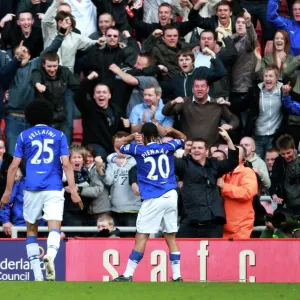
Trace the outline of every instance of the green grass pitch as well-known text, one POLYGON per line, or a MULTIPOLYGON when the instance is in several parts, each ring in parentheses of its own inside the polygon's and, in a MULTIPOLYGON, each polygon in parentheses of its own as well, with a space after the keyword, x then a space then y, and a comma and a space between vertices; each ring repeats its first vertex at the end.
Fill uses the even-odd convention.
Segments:
POLYGON ((61 299, 65 300, 82 299, 97 299, 108 300, 112 299, 121 300, 165 300, 171 300, 175 299, 186 300, 246 300, 300 300, 300 284, 294 284, 256 283, 181 283, 174 282, 164 283, 141 283, 137 282, 129 283, 113 283, 91 282, 0 282, 1 299, 10 300, 10 299, 31 300, 39 299, 40 300, 49 299, 56 300, 61 299))

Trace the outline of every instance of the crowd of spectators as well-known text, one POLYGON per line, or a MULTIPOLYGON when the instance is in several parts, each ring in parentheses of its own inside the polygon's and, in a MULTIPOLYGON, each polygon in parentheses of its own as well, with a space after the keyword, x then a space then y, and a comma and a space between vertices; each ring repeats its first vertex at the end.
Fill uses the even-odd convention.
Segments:
MULTIPOLYGON (((251 238, 254 225, 267 225, 262 237, 274 237, 275 227, 268 213, 280 212, 289 217, 297 218, 300 213, 300 162, 297 157, 300 136, 300 0, 90 0, 0 0, 0 115, 1 123, 0 160, 0 195, 4 191, 7 171, 13 155, 18 135, 29 126, 24 117, 24 109, 28 103, 42 99, 52 103, 55 113, 52 126, 64 132, 70 146, 70 161, 74 170, 76 183, 84 204, 83 211, 72 203, 65 178, 65 203, 63 226, 98 226, 100 236, 115 237, 133 235, 120 232, 118 226, 134 226, 141 203, 134 158, 120 153, 114 146, 115 142, 135 132, 139 133, 146 122, 154 123, 163 142, 173 139, 170 126, 182 131, 188 138, 185 148, 175 153, 176 176, 178 180, 180 237, 210 237, 251 238), (74 119, 80 119, 82 135, 75 143, 74 119), (239 158, 233 153, 224 129, 238 149, 239 158)), ((0 213, 0 222, 6 235, 11 235, 11 227, 25 225, 22 214, 24 170, 19 170, 10 203, 0 213)), ((281 229, 280 236, 286 236, 288 230, 281 229)), ((66 236, 75 236, 83 234, 74 232, 66 236)))

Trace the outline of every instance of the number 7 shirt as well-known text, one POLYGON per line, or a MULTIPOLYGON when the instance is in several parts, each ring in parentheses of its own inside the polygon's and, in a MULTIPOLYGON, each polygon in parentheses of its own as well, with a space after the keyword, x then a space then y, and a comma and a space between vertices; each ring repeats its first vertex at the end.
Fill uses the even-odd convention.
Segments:
POLYGON ((165 143, 160 144, 158 143, 151 143, 144 145, 129 144, 121 146, 120 153, 127 154, 134 156, 137 162, 137 180, 139 187, 142 200, 153 198, 157 198, 169 191, 177 187, 176 179, 174 169, 174 152, 179 148, 184 147, 184 140, 179 139, 175 139, 165 143))
POLYGON ((18 137, 14 154, 14 157, 18 157, 24 159, 26 163, 26 171, 25 190, 31 191, 60 190, 63 188, 62 177, 63 170, 62 169, 61 156, 69 155, 67 140, 64 134, 60 131, 46 125, 37 125, 20 133, 18 137))

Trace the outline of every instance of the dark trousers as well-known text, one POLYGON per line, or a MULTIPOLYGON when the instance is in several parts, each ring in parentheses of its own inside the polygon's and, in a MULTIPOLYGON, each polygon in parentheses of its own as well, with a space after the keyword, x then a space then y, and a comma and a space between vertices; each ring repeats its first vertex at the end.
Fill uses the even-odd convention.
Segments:
POLYGON ((189 224, 184 224, 183 222, 180 226, 176 236, 178 238, 222 238, 223 234, 223 225, 219 225, 211 224, 207 225, 189 224))

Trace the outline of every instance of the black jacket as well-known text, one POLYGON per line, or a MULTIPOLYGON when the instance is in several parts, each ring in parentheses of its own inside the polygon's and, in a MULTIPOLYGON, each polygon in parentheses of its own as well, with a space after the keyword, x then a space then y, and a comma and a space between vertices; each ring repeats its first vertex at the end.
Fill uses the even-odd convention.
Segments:
POLYGON ((87 93, 90 94, 92 99, 94 84, 95 86, 95 82, 91 81, 86 78, 82 82, 81 86, 78 91, 75 95, 75 102, 82 116, 83 136, 83 145, 91 144, 95 143, 100 145, 105 148, 108 153, 112 153, 114 151, 112 142, 112 138, 118 131, 125 130, 122 122, 121 117, 125 117, 125 113, 122 112, 120 108, 113 103, 109 103, 109 107, 113 110, 114 122, 110 127, 108 122, 107 117, 104 110, 98 107, 94 100, 90 101, 86 100, 87 93))
MULTIPOLYGON (((242 134, 244 136, 251 136, 253 135, 253 131, 255 127, 255 124, 259 116, 259 107, 260 95, 261 91, 257 84, 256 86, 250 88, 245 99, 244 111, 246 111, 248 107, 249 109, 248 116, 246 122, 246 124, 244 130, 242 134)), ((278 131, 279 130, 287 123, 288 115, 287 111, 285 110, 283 106, 282 105, 281 111, 282 109, 283 118, 280 127, 276 130, 278 131)))
POLYGON ((136 49, 129 47, 122 48, 118 47, 114 48, 110 48, 106 46, 100 49, 95 45, 90 48, 88 54, 81 60, 82 68, 86 76, 90 74, 93 71, 97 72, 99 76, 99 80, 103 83, 107 84, 111 88, 113 88, 113 84, 116 77, 114 73, 109 70, 109 66, 113 63, 121 67, 132 67, 135 65, 138 53, 137 53, 136 49))
MULTIPOLYGON (((271 196, 275 194, 280 198, 286 199, 285 198, 284 185, 285 173, 286 169, 285 164, 286 164, 284 159, 280 156, 278 156, 275 160, 274 164, 273 165, 271 176, 271 186, 269 190, 269 192, 271 196)), ((281 206, 283 205, 278 205, 281 206)))
POLYGON ((58 105, 60 106, 64 104, 64 94, 67 88, 71 89, 74 92, 79 88, 80 82, 69 69, 68 67, 63 66, 59 66, 55 77, 49 76, 47 72, 43 69, 37 69, 33 70, 31 77, 31 82, 33 87, 35 87, 36 83, 40 83, 46 86, 46 91, 41 94, 36 90, 37 97, 42 97, 47 100, 53 102, 54 106, 58 105))
POLYGON ((213 158, 207 158, 204 166, 196 162, 189 156, 184 159, 175 159, 175 172, 183 182, 183 186, 181 193, 183 204, 183 213, 181 221, 183 223, 199 223, 209 221, 214 221, 220 224, 225 224, 225 219, 224 202, 221 196, 220 191, 216 183, 218 178, 232 170, 239 164, 238 157, 238 150, 232 150, 228 149, 228 159, 221 161, 219 161, 213 158))

